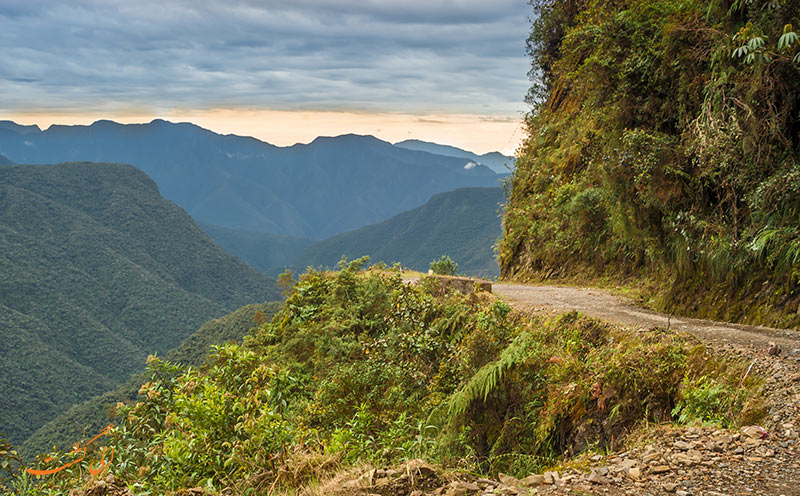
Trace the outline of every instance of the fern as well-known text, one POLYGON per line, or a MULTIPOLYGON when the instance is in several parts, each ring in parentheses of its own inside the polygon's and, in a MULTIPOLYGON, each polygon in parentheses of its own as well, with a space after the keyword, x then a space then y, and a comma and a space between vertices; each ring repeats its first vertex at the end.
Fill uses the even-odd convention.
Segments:
POLYGON ((448 404, 448 417, 460 416, 477 400, 485 402, 488 398, 497 388, 509 370, 526 360, 532 354, 531 343, 527 334, 523 334, 514 340, 500 355, 499 359, 484 366, 477 372, 461 390, 452 395, 448 404))
POLYGON ((755 252, 756 256, 779 268, 785 268, 797 264, 800 260, 800 238, 795 227, 774 228, 768 226, 761 229, 754 238, 751 244, 751 249, 755 252))

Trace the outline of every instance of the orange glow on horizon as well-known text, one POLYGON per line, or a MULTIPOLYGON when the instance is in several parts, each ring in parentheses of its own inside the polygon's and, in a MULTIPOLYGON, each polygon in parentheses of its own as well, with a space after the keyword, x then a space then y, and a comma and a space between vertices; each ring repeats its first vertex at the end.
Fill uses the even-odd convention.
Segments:
POLYGON ((496 150, 511 156, 523 139, 522 117, 461 114, 428 114, 378 113, 343 111, 297 111, 254 109, 232 109, 182 110, 178 109, 165 112, 133 110, 125 112, 92 113, 68 112, 37 112, 4 114, 0 118, 12 120, 20 124, 38 124, 43 130, 53 124, 76 125, 87 125, 97 120, 107 119, 122 123, 145 123, 157 118, 175 122, 190 122, 218 133, 251 136, 278 146, 288 146, 298 143, 307 143, 319 136, 333 136, 350 133, 372 135, 389 142, 416 139, 454 146, 480 154, 496 150))

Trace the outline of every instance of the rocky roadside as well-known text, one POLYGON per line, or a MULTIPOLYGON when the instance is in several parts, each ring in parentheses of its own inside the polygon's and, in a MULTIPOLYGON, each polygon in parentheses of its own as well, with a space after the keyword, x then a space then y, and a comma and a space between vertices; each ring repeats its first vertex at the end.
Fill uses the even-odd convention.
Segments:
POLYGON ((583 455, 564 466, 581 467, 548 471, 519 479, 501 473, 495 480, 455 474, 443 474, 419 459, 392 469, 371 469, 348 481, 341 482, 330 494, 337 495, 383 496, 550 495, 635 495, 718 496, 727 495, 800 496, 800 368, 794 357, 776 356, 728 345, 722 345, 713 352, 755 358, 753 372, 764 378, 767 415, 763 426, 747 426, 734 430, 706 427, 657 426, 648 434, 649 444, 626 451, 608 454, 583 455))
POLYGON ((419 460, 391 469, 370 469, 357 478, 341 484, 335 495, 392 496, 429 496, 501 495, 506 496, 558 494, 575 495, 664 495, 689 496, 756 495, 793 496, 800 495, 800 453, 796 423, 782 424, 783 433, 770 433, 757 426, 748 426, 737 432, 707 428, 665 429, 659 436, 658 442, 639 449, 605 456, 596 455, 590 459, 591 464, 587 470, 548 471, 521 479, 502 474, 496 479, 461 477, 439 473, 432 467, 419 460))

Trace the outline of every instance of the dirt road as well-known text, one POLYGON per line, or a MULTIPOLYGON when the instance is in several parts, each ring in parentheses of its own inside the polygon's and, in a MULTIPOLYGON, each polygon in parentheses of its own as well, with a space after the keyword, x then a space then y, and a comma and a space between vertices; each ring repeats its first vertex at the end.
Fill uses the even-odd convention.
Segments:
POLYGON ((561 312, 576 310, 589 316, 630 326, 649 327, 659 326, 689 332, 704 340, 719 343, 723 342, 758 349, 766 349, 771 341, 782 348, 784 356, 791 356, 800 359, 800 331, 774 329, 766 327, 741 325, 678 317, 673 317, 637 307, 603 290, 571 287, 551 286, 535 286, 507 283, 494 283, 492 289, 494 293, 516 307, 525 310, 531 310, 561 312))

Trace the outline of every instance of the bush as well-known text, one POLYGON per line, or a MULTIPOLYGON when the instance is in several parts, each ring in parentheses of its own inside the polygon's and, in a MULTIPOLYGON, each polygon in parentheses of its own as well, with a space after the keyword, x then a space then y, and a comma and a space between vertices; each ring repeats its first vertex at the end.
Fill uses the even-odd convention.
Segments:
POLYGON ((457 273, 458 265, 457 263, 453 261, 450 257, 446 255, 442 255, 440 259, 432 261, 430 264, 430 268, 435 274, 446 275, 454 275, 457 273))
POLYGON ((741 410, 741 397, 736 405, 731 404, 736 396, 734 389, 721 383, 709 376, 703 376, 695 380, 691 380, 686 377, 682 384, 682 398, 673 410, 672 415, 677 417, 679 422, 684 423, 698 422, 715 424, 722 427, 730 427, 733 421, 731 414, 735 407, 737 411, 741 410))
POLYGON ((17 467, 19 466, 21 459, 17 452, 8 441, 1 437, 0 438, 0 488, 2 488, 4 484, 10 481, 17 467))

